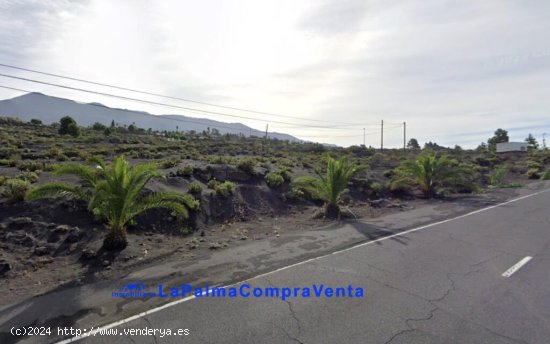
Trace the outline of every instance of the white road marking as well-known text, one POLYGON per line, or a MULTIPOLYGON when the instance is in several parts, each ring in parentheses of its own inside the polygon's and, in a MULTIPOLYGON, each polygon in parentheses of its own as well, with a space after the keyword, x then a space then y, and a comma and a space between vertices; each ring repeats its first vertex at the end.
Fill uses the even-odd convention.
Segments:
MULTIPOLYGON (((321 256, 313 258, 287 266, 262 274, 253 277, 227 286, 220 286, 220 288, 225 288, 233 286, 276 273, 285 270, 333 255, 342 253, 378 242, 397 237, 449 222, 490 210, 528 198, 550 191, 550 189, 546 189, 534 193, 523 196, 495 205, 473 211, 456 217, 422 226, 401 232, 378 239, 364 243, 345 249, 321 256)), ((128 318, 99 327, 94 329, 96 334, 101 330, 110 329, 157 312, 176 305, 185 302, 195 299, 195 296, 190 296, 185 298, 175 301, 166 304, 135 315, 128 318)), ((62 344, 71 343, 92 335, 91 331, 80 335, 57 342, 56 344, 62 344)))
POLYGON ((511 267, 502 274, 503 277, 509 277, 513 274, 530 261, 533 257, 529 256, 527 256, 525 257, 517 263, 511 267))

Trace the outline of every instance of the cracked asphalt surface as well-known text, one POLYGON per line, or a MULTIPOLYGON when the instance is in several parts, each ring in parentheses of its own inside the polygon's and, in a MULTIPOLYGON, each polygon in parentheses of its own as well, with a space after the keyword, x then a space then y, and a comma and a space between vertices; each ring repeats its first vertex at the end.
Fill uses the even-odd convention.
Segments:
MULTIPOLYGON (((118 336, 116 343, 416 343, 548 343, 550 339, 550 215, 550 191, 525 199, 409 233, 357 247, 254 278, 247 282, 253 287, 303 287, 318 284, 335 287, 352 285, 365 288, 365 298, 292 298, 285 300, 274 298, 196 298, 116 327, 120 331, 124 328, 188 328, 191 334, 184 337, 118 336), (533 256, 532 260, 507 279, 501 274, 525 256, 533 256)), ((80 343, 113 343, 114 337, 95 337, 83 338, 80 343)))

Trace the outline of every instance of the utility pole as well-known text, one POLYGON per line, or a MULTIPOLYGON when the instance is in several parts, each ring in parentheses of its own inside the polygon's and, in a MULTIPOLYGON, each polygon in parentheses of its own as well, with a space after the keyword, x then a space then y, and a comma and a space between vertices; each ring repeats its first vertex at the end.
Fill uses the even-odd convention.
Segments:
POLYGON ((366 137, 365 128, 363 128, 364 135, 363 136, 363 146, 367 147, 366 146, 366 143, 365 139, 366 137))
POLYGON ((403 133, 403 147, 405 151, 406 149, 406 122, 403 122, 404 127, 403 128, 404 132, 403 133))
POLYGON ((384 129, 384 122, 385 121, 381 120, 381 152, 383 149, 383 141, 384 137, 383 136, 384 132, 383 127, 384 129))
POLYGON ((264 143, 264 151, 267 155, 267 147, 268 131, 268 124, 266 124, 266 129, 264 143))

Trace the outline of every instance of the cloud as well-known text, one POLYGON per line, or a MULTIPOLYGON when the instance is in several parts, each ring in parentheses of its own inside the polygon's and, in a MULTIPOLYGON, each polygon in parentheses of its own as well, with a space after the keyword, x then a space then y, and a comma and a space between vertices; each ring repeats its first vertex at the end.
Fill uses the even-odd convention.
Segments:
MULTIPOLYGON (((196 100, 285 114, 317 120, 363 124, 350 129, 311 129, 290 125, 284 129, 291 134, 343 145, 362 143, 363 127, 367 128, 367 144, 379 145, 378 123, 383 119, 388 123, 407 122, 408 134, 420 140, 474 145, 499 127, 510 128, 511 136, 524 137, 528 133, 550 131, 547 115, 550 107, 550 46, 548 42, 550 2, 531 0, 518 3, 497 0, 475 1, 334 0, 308 1, 285 0, 277 1, 202 2, 80 1, 58 1, 9 1, 0 3, 0 60, 8 63, 196 100)), ((117 107, 135 108, 159 114, 170 112, 165 108, 143 106, 1 79, 1 83, 85 101, 97 101, 117 107)), ((402 146, 402 129, 387 127, 386 146, 402 146)), ((254 115, 258 120, 243 122, 258 129, 277 117, 254 115)), ((1 90, 0 98, 16 95, 1 90)), ((211 110, 205 106, 177 103, 211 110)), ((224 121, 224 116, 212 117, 224 121)))
POLYGON ((298 29, 309 31, 315 34, 324 35, 333 35, 354 32, 361 28, 361 24, 369 14, 368 9, 368 1, 360 0, 342 0, 338 1, 332 0, 324 0, 320 1, 316 1, 299 20, 298 29))

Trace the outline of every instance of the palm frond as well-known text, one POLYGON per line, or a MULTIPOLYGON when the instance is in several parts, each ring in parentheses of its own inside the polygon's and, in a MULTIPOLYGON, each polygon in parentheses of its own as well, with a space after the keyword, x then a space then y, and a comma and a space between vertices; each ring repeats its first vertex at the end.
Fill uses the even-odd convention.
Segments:
POLYGON ((93 186, 97 180, 97 171, 91 167, 80 164, 69 163, 67 164, 61 165, 55 168, 52 175, 58 176, 63 174, 68 175, 73 175, 81 179, 89 186, 93 186))
POLYGON ((90 199, 90 195, 84 191, 79 187, 59 182, 53 182, 51 183, 45 184, 32 189, 28 191, 25 198, 29 201, 35 200, 41 198, 53 197, 68 196, 80 199, 87 201, 90 199))

